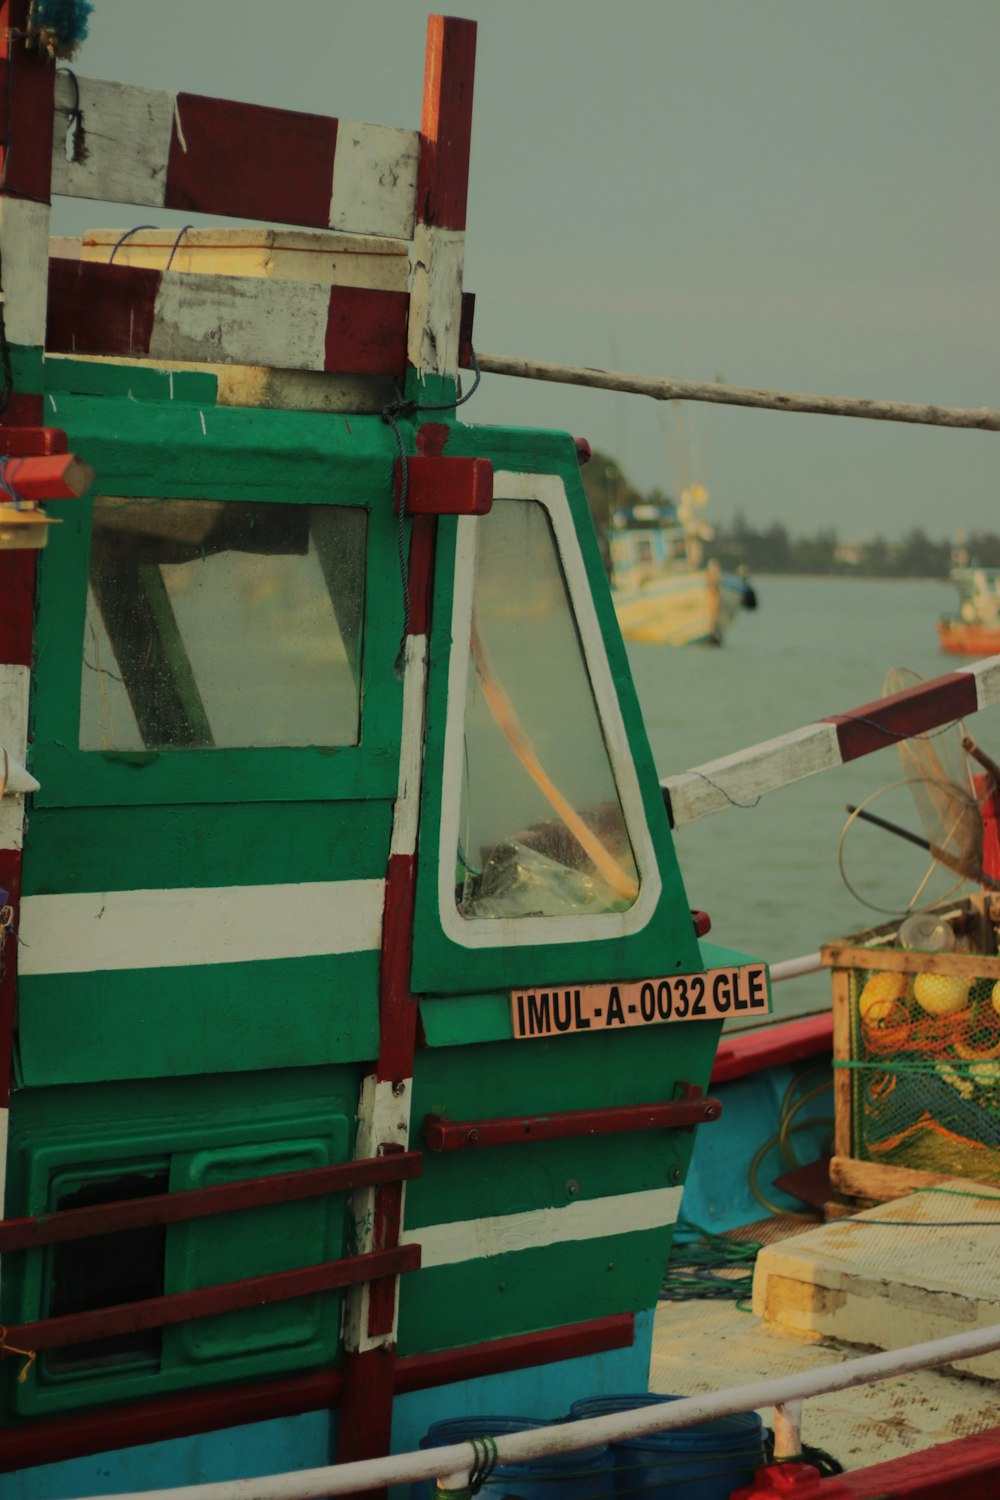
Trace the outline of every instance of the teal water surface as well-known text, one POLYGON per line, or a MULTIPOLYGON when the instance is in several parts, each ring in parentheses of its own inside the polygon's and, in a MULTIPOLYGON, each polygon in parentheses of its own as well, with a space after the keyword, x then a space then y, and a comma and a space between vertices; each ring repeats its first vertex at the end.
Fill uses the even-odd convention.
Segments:
MULTIPOLYGON (((760 605, 755 613, 738 613, 723 647, 676 649, 629 645, 629 655, 659 774, 675 774, 836 713, 846 712, 881 697, 886 672, 902 666, 928 679, 970 665, 939 650, 934 620, 955 607, 952 586, 932 581, 767 577, 754 580, 760 605)), ((898 751, 893 746, 770 794, 752 808, 731 808, 680 829, 674 837, 691 906, 711 914, 713 939, 774 963, 814 951, 823 943, 892 919, 867 908, 846 889, 838 869, 838 844, 846 820, 845 803, 857 804, 902 778, 898 751)), ((856 823, 845 837, 844 860, 848 878, 861 894, 876 904, 902 912, 930 863, 921 852, 879 830, 856 823)), ((776 1015, 815 1010, 829 1003, 829 977, 824 973, 777 985, 774 994, 776 1015)), ((870 809, 921 834, 921 825, 908 787, 877 796, 870 809)), ((971 717, 966 728, 1000 761, 1000 708, 971 717)), ((922 897, 943 896, 953 883, 950 877, 929 887, 922 897)))

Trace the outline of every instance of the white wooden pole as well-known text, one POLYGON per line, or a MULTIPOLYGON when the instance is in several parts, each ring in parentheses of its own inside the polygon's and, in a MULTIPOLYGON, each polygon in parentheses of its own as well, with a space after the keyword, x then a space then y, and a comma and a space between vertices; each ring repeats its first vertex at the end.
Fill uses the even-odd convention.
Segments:
MULTIPOLYGON (((807 1398, 985 1354, 1000 1348, 1000 1323, 988 1327, 774 1379, 762 1380, 721 1391, 577 1421, 565 1422, 496 1438, 498 1464, 522 1463, 554 1454, 690 1426, 709 1420, 773 1406, 787 1409, 807 1398)), ((315 1500, 319 1497, 365 1491, 445 1475, 468 1475, 478 1460, 472 1444, 467 1442, 418 1452, 284 1474, 134 1493, 116 1500, 315 1500)))
POLYGON ((1000 411, 990 408, 958 408, 851 397, 838 397, 758 389, 630 374, 477 352, 480 372, 645 395, 655 400, 686 400, 798 413, 808 413, 950 427, 1000 431, 1000 411))

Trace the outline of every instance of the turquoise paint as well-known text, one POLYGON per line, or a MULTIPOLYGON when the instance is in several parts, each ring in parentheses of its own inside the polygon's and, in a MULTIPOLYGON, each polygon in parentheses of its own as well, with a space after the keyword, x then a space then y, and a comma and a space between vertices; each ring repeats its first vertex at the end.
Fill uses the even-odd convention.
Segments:
POLYGON ((319 1467, 332 1461, 334 1416, 322 1410, 168 1441, 158 1442, 23 1470, 0 1477, 0 1500, 82 1500, 86 1496, 133 1493, 154 1485, 172 1486, 247 1478, 319 1467))

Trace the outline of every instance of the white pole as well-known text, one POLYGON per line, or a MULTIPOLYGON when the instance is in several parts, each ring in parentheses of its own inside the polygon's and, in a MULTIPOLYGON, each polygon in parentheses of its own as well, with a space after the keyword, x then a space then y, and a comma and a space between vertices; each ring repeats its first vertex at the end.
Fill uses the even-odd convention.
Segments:
MULTIPOLYGON (((718 1392, 503 1436, 495 1440, 498 1464, 522 1463, 553 1454, 684 1427, 769 1406, 787 1406, 806 1398, 992 1352, 1000 1347, 1000 1324, 775 1379, 758 1381, 718 1392)), ((99 1500, 312 1500, 448 1475, 469 1475, 478 1459, 471 1442, 417 1452, 271 1476, 147 1491, 99 1500)))
POLYGON ((819 951, 770 965, 769 972, 772 982, 779 982, 821 971, 824 967, 819 951))
POLYGON ((722 383, 703 383, 623 373, 506 356, 476 354, 481 372, 646 395, 657 400, 688 400, 803 413, 811 413, 994 431, 1000 430, 1000 411, 989 408, 956 408, 861 398, 827 396, 728 386, 722 383))

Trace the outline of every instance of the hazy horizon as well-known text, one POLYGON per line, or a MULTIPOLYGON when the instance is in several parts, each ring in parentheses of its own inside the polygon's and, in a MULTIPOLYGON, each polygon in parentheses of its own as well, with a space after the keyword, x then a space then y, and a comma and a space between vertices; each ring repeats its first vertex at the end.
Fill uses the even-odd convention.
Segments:
MULTIPOLYGON (((477 295, 475 343, 481 351, 732 384, 966 406, 996 405, 998 186, 1000 7, 987 0, 889 0, 825 4, 820 0, 634 0, 615 8, 589 0, 464 0, 457 11, 479 22, 465 285, 477 295)), ((687 404, 681 416, 651 401, 491 376, 465 410, 467 420, 565 428, 615 456, 639 488, 675 492, 686 479, 708 483, 711 518, 728 522, 741 510, 757 527, 776 521, 803 535, 832 524, 845 539, 994 529, 996 435, 687 404)), ((96 0, 89 36, 73 65, 81 74, 407 126, 419 125, 426 9, 407 0, 289 0, 279 9, 261 0, 96 0)), ((185 215, 60 203, 54 215, 55 232, 144 221, 180 225, 185 215)))

